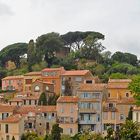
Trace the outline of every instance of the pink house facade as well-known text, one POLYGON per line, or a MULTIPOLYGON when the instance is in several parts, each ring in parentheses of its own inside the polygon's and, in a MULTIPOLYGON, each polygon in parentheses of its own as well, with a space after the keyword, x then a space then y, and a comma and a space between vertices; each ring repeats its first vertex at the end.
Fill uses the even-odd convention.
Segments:
POLYGON ((21 75, 17 76, 9 76, 2 79, 2 90, 17 91, 21 91, 19 92, 23 91, 23 85, 24 77, 21 75))

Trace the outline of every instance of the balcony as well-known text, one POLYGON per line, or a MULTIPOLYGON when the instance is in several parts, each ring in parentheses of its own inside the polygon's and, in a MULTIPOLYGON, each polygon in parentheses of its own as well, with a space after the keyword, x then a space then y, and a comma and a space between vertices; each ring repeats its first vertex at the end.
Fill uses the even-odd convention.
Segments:
POLYGON ((103 111, 106 112, 116 112, 117 110, 117 108, 113 106, 114 107, 103 106, 103 111))
POLYGON ((79 124, 96 124, 97 123, 96 120, 79 120, 79 124))
POLYGON ((78 123, 78 119, 76 120, 70 120, 70 118, 66 118, 62 119, 63 118, 58 118, 57 121, 57 123, 64 124, 73 124, 78 123))
POLYGON ((84 108, 82 109, 83 108, 79 109, 79 113, 93 113, 94 114, 98 112, 94 109, 86 109, 84 108))

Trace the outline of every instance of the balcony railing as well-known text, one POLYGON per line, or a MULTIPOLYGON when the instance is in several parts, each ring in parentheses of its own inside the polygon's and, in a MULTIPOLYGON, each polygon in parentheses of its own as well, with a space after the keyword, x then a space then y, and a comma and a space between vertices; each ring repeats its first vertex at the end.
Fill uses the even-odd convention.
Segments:
POLYGON ((104 106, 103 109, 104 112, 116 112, 117 110, 117 108, 113 106, 114 107, 110 107, 104 106))

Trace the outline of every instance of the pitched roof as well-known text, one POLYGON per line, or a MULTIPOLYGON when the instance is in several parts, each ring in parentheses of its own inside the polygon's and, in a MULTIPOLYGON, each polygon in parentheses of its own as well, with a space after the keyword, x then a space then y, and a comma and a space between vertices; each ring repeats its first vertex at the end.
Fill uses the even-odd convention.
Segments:
POLYGON ((36 110, 36 106, 23 106, 19 107, 16 111, 16 113, 24 115, 22 114, 28 114, 30 112, 35 112, 36 110))
POLYGON ((56 112, 56 106, 37 106, 36 111, 36 113, 47 112, 56 112))
POLYGON ((97 84, 89 84, 84 83, 80 84, 80 85, 78 89, 78 91, 103 91, 106 87, 108 85, 104 84, 99 84, 101 83, 97 84))
POLYGON ((0 104, 0 112, 13 112, 16 108, 16 106, 13 106, 5 104, 0 104))
POLYGON ((23 101, 22 98, 16 97, 14 98, 9 100, 9 102, 22 102, 23 101))
POLYGON ((22 100, 35 100, 39 99, 40 96, 39 95, 37 96, 31 96, 23 97, 22 100))
POLYGON ((75 96, 60 96, 57 101, 59 103, 77 103, 79 98, 75 96))
POLYGON ((49 84, 53 85, 55 83, 43 81, 42 79, 36 79, 33 83, 40 82, 38 83, 49 84))
POLYGON ((115 82, 120 83, 129 83, 133 80, 129 79, 109 79, 109 81, 107 82, 112 83, 117 83, 115 82))
POLYGON ((61 75, 63 76, 81 76, 85 75, 89 72, 91 71, 88 70, 73 70, 69 71, 64 71, 66 72, 61 75))
POLYGON ((113 88, 120 89, 124 89, 128 88, 129 83, 131 82, 131 79, 109 79, 107 87, 111 89, 113 88))
POLYGON ((24 115, 29 113, 30 112, 36 113, 49 112, 56 112, 56 106, 35 106, 31 105, 33 106, 23 106, 19 107, 19 108, 16 113, 18 113, 24 115))
POLYGON ((0 123, 15 123, 19 122, 22 118, 22 116, 18 114, 14 115, 12 115, 8 117, 3 120, 0 121, 0 123))
POLYGON ((22 75, 18 75, 16 76, 8 76, 2 79, 2 80, 6 80, 19 79, 23 79, 25 77, 22 75))
POLYGON ((40 71, 38 72, 30 72, 25 74, 24 76, 41 76, 41 72, 40 71))
POLYGON ((65 71, 64 67, 60 67, 58 68, 46 68, 42 70, 42 72, 51 71, 65 71))

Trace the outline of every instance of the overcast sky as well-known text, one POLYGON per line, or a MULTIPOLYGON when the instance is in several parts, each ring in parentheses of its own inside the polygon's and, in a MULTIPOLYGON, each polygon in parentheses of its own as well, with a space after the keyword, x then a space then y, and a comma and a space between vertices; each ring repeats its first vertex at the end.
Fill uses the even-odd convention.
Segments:
POLYGON ((113 52, 116 51, 121 51, 128 52, 136 54, 140 57, 140 0, 0 0, 0 49, 10 44, 20 42, 27 42, 31 39, 35 39, 39 36, 46 33, 54 31, 61 34, 65 33, 69 31, 95 31, 103 33, 105 35, 105 39, 102 44, 109 50, 113 52))

